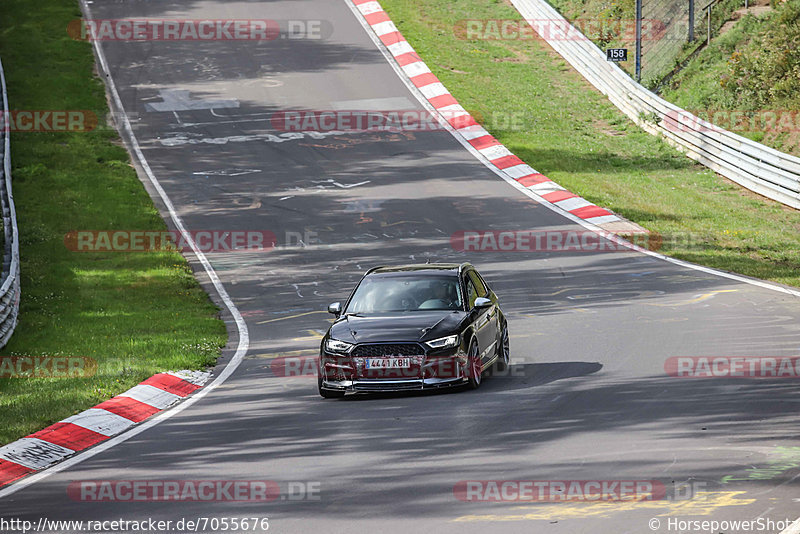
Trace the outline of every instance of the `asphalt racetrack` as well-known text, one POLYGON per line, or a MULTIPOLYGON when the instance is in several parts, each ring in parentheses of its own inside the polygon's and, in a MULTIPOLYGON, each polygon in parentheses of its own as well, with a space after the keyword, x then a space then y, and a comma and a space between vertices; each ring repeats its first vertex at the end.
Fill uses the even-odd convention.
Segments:
MULTIPOLYGON (((797 520, 799 497, 795 478, 800 460, 797 380, 782 378, 679 378, 666 372, 670 357, 795 356, 800 350, 800 300, 793 296, 628 251, 461 252, 451 245, 451 235, 468 230, 584 231, 582 227, 520 193, 484 166, 447 131, 352 131, 341 134, 282 136, 269 117, 284 110, 423 110, 344 1, 98 0, 90 5, 94 18, 323 20, 329 30, 323 39, 194 42, 164 41, 100 43, 145 159, 189 230, 272 231, 278 240, 275 250, 207 252, 207 257, 248 326, 250 348, 228 381, 188 408, 120 444, 0 499, 0 514, 38 522, 40 518, 85 520, 268 517, 273 532, 475 532, 622 533, 670 532, 669 520, 797 520), (472 261, 492 285, 510 322, 512 371, 486 380, 478 391, 321 399, 314 376, 277 377, 275 359, 284 356, 314 356, 330 320, 326 304, 345 298, 367 268, 381 264, 418 263, 472 261), (281 486, 281 496, 270 502, 81 501, 68 492, 71 483, 88 480, 270 480, 281 486), (656 481, 664 486, 664 498, 653 501, 497 502, 484 491, 467 500, 458 490, 466 481, 656 481)), ((219 362, 218 375, 231 359, 232 349, 219 362)))

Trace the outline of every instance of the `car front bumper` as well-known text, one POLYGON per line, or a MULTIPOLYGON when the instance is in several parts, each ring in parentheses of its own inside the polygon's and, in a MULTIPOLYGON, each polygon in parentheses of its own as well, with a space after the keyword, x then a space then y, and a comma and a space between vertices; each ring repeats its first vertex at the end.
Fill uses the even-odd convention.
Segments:
POLYGON ((415 379, 409 378, 407 379, 363 379, 332 381, 323 379, 322 385, 325 389, 355 392, 407 391, 412 390, 436 389, 461 385, 466 382, 466 378, 437 378, 415 379))
POLYGON ((386 377, 369 376, 364 367, 363 358, 352 357, 322 352, 319 368, 322 387, 334 391, 359 392, 398 391, 436 389, 461 385, 467 382, 466 354, 458 347, 445 351, 440 351, 422 356, 417 356, 411 369, 396 373, 404 376, 393 376, 389 371, 386 377))

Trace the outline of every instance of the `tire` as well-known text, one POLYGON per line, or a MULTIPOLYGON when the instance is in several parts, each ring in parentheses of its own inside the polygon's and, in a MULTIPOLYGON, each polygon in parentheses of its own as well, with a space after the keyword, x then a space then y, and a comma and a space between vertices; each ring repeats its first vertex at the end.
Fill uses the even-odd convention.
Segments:
POLYGON ((467 362, 468 368, 468 382, 471 389, 477 389, 480 387, 482 380, 482 361, 481 363, 479 348, 477 342, 473 339, 469 346, 467 362))
POLYGON ((322 385, 322 379, 318 377, 318 386, 319 394, 324 398, 341 398, 345 396, 345 391, 325 389, 322 385))
POLYGON ((504 371, 510 366, 510 347, 508 329, 507 324, 504 324, 501 330, 497 353, 498 358, 495 364, 496 371, 504 371))

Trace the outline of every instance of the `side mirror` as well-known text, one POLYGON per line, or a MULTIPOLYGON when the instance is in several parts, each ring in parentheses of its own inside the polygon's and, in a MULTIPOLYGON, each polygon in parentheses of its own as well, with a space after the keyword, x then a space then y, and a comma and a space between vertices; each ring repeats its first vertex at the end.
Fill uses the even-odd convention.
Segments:
POLYGON ((493 303, 490 299, 483 297, 479 297, 475 299, 474 307, 478 309, 484 308, 487 308, 493 305, 493 303))
POLYGON ((337 317, 341 314, 341 302, 336 302, 329 304, 327 311, 337 317))

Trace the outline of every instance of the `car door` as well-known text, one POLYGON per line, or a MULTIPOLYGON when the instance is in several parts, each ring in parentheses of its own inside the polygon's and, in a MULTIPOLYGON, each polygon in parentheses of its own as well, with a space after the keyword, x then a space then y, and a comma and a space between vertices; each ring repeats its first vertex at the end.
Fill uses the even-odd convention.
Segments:
POLYGON ((497 296, 483 278, 477 271, 473 270, 472 273, 476 278, 479 283, 478 292, 480 293, 482 286, 486 292, 486 298, 489 298, 493 303, 492 314, 493 322, 493 327, 498 338, 501 327, 500 319, 501 313, 497 296))
POLYGON ((496 342, 497 337, 496 314, 496 306, 493 301, 492 306, 481 309, 475 309, 474 305, 477 298, 480 297, 490 298, 488 290, 474 271, 469 270, 466 277, 467 291, 470 308, 475 315, 473 322, 478 340, 479 348, 481 353, 487 350, 482 359, 484 364, 494 356, 494 347, 491 345, 496 342))

